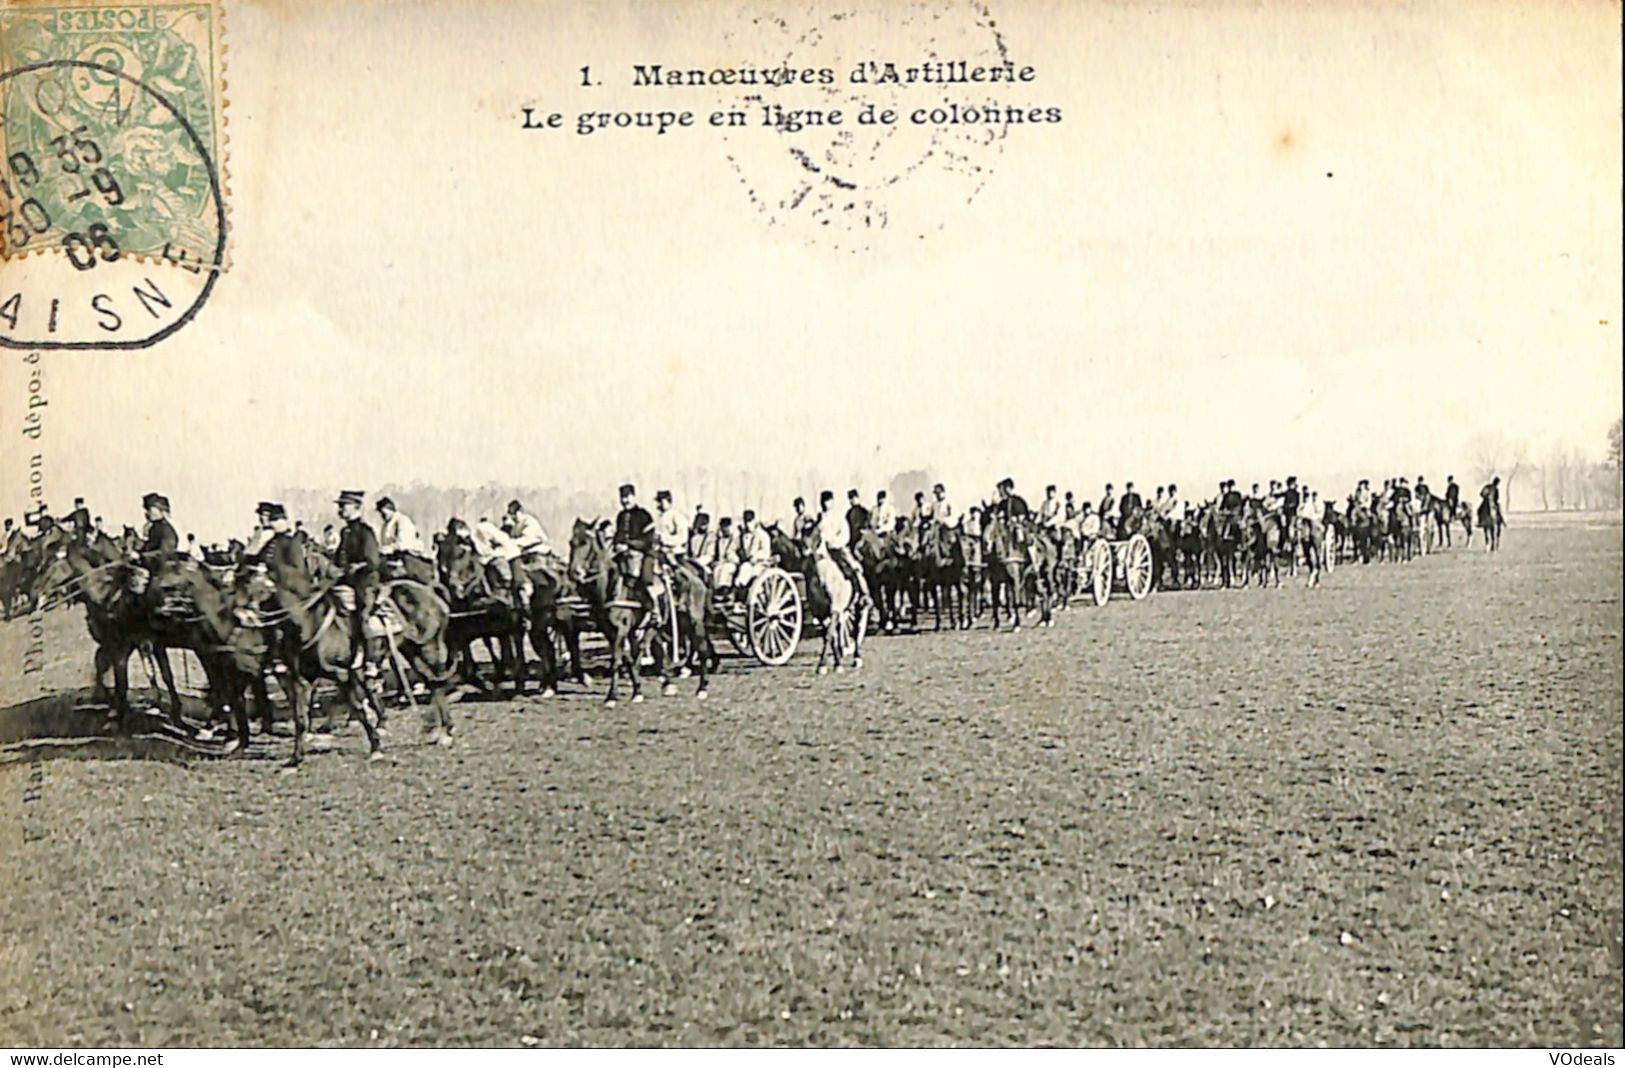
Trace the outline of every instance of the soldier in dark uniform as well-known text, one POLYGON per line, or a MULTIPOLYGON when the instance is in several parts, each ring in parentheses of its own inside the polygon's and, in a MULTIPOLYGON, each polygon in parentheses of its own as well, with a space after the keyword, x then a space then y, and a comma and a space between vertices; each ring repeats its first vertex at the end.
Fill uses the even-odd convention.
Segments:
POLYGON ((994 507, 994 513, 1008 521, 1026 521, 1031 513, 1026 501, 1019 494, 1015 493, 1015 484, 1012 478, 1005 478, 998 483, 997 488, 999 498, 994 507))
POLYGON ((845 518, 850 536, 849 548, 855 549, 862 531, 868 527, 870 519, 870 511, 861 504, 861 499, 857 489, 850 489, 848 493, 848 506, 845 518))
POLYGON ((1221 484, 1222 494, 1220 500, 1220 510, 1233 517, 1241 511, 1245 503, 1242 494, 1236 488, 1236 480, 1227 480, 1221 484))
POLYGON ((82 497, 75 497, 74 502, 74 508, 66 518, 66 521, 72 524, 75 539, 83 543, 89 541, 93 528, 92 517, 82 497))
POLYGON ((1118 503, 1119 519, 1119 529, 1128 530, 1143 507, 1143 498, 1135 491, 1133 482, 1126 482, 1124 491, 1118 503))
POLYGON ((1459 507, 1461 492, 1460 486, 1456 482, 1453 476, 1447 476, 1447 484, 1445 492, 1445 498, 1448 505, 1451 517, 1453 519, 1459 507))
POLYGON ((149 492, 143 498, 142 503, 147 522, 146 536, 137 552, 138 561, 149 570, 155 570, 175 555, 179 544, 178 536, 169 519, 170 503, 164 495, 149 492))
POLYGON ((617 565, 624 581, 631 587, 646 610, 653 611, 654 605, 651 590, 655 576, 655 525, 652 515, 637 502, 635 487, 631 484, 623 484, 619 490, 621 508, 616 519, 612 545, 617 565))
POLYGON ((344 521, 334 562, 339 572, 338 584, 349 586, 353 591, 355 604, 349 620, 352 681, 364 662, 366 646, 365 624, 376 605, 379 588, 381 556, 376 534, 361 518, 364 495, 362 491, 346 490, 336 500, 339 516, 344 521))
POLYGON ((288 532, 286 508, 278 502, 261 501, 255 511, 260 525, 253 540, 246 548, 240 562, 246 566, 265 566, 275 573, 304 570, 306 565, 305 544, 296 533, 288 532))
POLYGON ((1392 491, 1391 498, 1395 505, 1403 508, 1408 506, 1412 496, 1411 491, 1403 477, 1397 479, 1392 491))
POLYGON ((1296 476, 1289 476, 1281 496, 1282 514, 1282 527, 1283 535, 1290 536, 1302 502, 1302 494, 1298 486, 1296 476))

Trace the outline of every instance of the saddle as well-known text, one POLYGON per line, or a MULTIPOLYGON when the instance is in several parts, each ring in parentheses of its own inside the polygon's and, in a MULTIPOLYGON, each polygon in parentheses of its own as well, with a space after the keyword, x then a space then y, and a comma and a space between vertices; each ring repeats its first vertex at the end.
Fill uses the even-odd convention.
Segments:
MULTIPOLYGON (((405 629, 403 617, 386 588, 380 591, 373 610, 363 623, 363 633, 368 638, 386 638, 401 634, 405 629)), ((338 614, 347 618, 354 613, 356 606, 354 591, 350 586, 338 585, 331 588, 331 602, 338 614)))

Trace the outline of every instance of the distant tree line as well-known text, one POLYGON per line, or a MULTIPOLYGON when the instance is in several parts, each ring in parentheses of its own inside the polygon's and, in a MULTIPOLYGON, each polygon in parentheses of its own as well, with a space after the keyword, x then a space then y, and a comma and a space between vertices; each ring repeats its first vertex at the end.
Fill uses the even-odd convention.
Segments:
POLYGON ((1528 443, 1497 433, 1477 436, 1470 447, 1474 474, 1481 484, 1498 475, 1502 481, 1504 507, 1559 511, 1620 508, 1622 499, 1621 420, 1616 419, 1609 432, 1606 451, 1601 462, 1590 457, 1579 447, 1564 441, 1553 443, 1542 458, 1532 458, 1528 443))

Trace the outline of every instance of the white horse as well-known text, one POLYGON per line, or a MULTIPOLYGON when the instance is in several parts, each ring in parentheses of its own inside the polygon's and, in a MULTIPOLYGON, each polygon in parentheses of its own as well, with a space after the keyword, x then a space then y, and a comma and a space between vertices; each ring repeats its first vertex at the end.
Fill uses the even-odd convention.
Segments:
POLYGON ((869 609, 868 601, 859 597, 857 588, 830 554, 824 541, 819 538, 813 556, 815 572, 829 602, 829 611, 820 650, 818 673, 822 675, 829 671, 826 660, 832 660, 835 672, 842 672, 842 656, 850 657, 854 669, 862 667, 862 643, 866 632, 869 609))

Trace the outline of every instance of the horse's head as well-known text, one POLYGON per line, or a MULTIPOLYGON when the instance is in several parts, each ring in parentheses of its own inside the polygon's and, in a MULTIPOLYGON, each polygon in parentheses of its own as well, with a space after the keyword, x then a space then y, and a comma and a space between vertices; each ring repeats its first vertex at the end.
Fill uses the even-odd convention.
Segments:
POLYGON ((261 603, 273 597, 277 591, 277 584, 267 568, 261 564, 252 564, 242 568, 237 575, 236 585, 250 603, 261 603))
POLYGON ((440 537, 437 542, 436 551, 437 572, 447 591, 455 600, 462 601, 484 583, 484 568, 472 546, 460 537, 440 537))
POLYGON ((48 600, 74 579, 76 572, 66 547, 60 546, 42 559, 29 584, 30 599, 37 602, 48 600))
POLYGON ((586 583, 603 572, 608 550, 603 533, 598 525, 578 518, 573 523, 569 544, 568 572, 572 582, 586 583))

